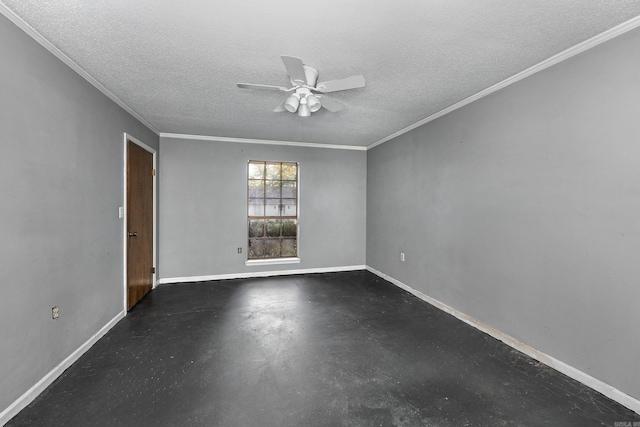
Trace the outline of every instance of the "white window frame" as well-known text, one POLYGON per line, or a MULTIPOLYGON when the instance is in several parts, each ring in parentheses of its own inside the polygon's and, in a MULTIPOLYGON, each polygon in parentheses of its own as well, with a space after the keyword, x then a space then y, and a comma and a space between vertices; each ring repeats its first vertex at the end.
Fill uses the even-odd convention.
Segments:
POLYGON ((301 181, 300 176, 300 162, 279 160, 277 161, 264 160, 249 160, 247 163, 246 181, 247 195, 247 208, 246 212, 247 228, 247 237, 247 257, 249 256, 248 239, 248 225, 250 217, 248 213, 249 203, 249 198, 248 194, 249 188, 249 177, 248 170, 250 162, 281 163, 295 163, 297 166, 296 189, 296 211, 297 231, 296 236, 297 256, 293 257, 268 258, 258 259, 249 259, 245 260, 245 266, 252 266, 280 265, 289 264, 297 264, 301 262, 300 253, 300 199, 301 189, 300 185, 301 181))

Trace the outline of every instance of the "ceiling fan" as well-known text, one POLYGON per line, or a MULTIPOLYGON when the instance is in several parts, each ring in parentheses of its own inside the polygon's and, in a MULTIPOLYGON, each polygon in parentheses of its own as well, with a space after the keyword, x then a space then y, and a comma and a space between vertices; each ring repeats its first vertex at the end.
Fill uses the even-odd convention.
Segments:
POLYGON ((332 112, 337 112, 344 108, 342 104, 326 96, 327 93, 363 87, 366 85, 363 75, 356 75, 341 79, 322 82, 317 82, 319 74, 316 68, 303 64, 301 59, 289 56, 281 56, 292 85, 291 89, 279 86, 244 83, 238 83, 239 88, 252 89, 290 93, 289 97, 281 104, 272 111, 277 112, 286 111, 297 114, 302 117, 308 117, 322 107, 332 112))

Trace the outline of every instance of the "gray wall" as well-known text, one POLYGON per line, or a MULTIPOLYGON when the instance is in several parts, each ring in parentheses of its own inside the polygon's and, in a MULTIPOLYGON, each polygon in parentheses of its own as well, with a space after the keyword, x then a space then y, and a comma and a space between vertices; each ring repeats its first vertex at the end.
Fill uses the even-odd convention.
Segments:
POLYGON ((87 340, 123 309, 123 277, 122 220, 118 219, 118 207, 123 205, 123 133, 127 132, 146 143, 158 147, 158 137, 120 108, 0 14, 0 237, 0 404, 2 411, 87 340), (52 322, 51 309, 56 304, 60 309, 60 318, 52 322))
POLYGON ((640 87, 640 30, 635 30, 368 151, 367 214, 367 264, 400 281, 601 380, 634 397, 640 399, 640 341, 639 314, 640 288, 640 87), (399 252, 406 252, 406 262, 401 263, 399 252))
POLYGON ((161 278, 219 275, 270 271, 360 265, 365 265, 366 197, 366 152, 344 150, 161 138, 160 195, 160 248, 161 278), (299 246, 300 264, 269 266, 245 266, 247 243, 247 176, 247 160, 296 161, 300 163, 300 223, 299 246), (237 253, 238 246, 243 248, 242 255, 237 253))

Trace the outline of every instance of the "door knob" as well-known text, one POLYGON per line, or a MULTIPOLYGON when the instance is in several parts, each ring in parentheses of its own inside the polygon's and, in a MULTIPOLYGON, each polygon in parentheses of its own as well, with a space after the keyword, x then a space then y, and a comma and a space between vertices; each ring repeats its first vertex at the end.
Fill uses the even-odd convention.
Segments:
POLYGON ((130 237, 137 237, 138 233, 137 235, 137 232, 129 232, 128 235, 130 237))

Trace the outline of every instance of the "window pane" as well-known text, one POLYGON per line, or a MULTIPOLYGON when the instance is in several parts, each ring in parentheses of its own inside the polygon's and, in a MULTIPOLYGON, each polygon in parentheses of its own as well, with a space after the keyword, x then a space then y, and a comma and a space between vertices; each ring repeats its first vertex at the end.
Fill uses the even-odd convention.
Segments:
POLYGON ((249 199, 249 204, 248 215, 251 216, 264 216, 264 199, 249 199))
POLYGON ((297 197, 296 186, 296 182, 294 181, 282 181, 282 197, 285 198, 295 198, 297 197))
POLYGON ((265 253, 264 251, 264 247, 263 240, 259 239, 249 239, 248 256, 250 258, 263 258, 265 253))
POLYGON ((289 237, 296 237, 297 235, 297 221, 295 220, 282 220, 282 236, 289 237))
POLYGON ((265 216, 280 216, 280 199, 267 199, 266 201, 265 216))
POLYGON ((297 256, 297 244, 296 239, 282 239, 281 254, 282 257, 290 257, 297 256))
POLYGON ((265 169, 264 163, 249 163, 248 174, 249 179, 264 179, 264 167, 265 169))
POLYGON ((280 191, 281 181, 267 181, 265 182, 266 188, 266 197, 269 198, 279 198, 280 196, 280 191))
POLYGON ((281 178, 281 165, 278 163, 268 163, 266 166, 266 179, 273 180, 280 180, 281 178))
POLYGON ((249 161, 248 166, 248 237, 248 259, 258 259, 288 257, 297 256, 297 234, 298 230, 297 215, 297 191, 298 169, 298 163, 249 161), (282 216, 290 218, 282 220, 282 216))
POLYGON ((276 220, 272 219, 270 220, 266 220, 266 236, 269 237, 279 237, 281 234, 281 224, 280 220, 276 220))
POLYGON ((297 165, 295 164, 291 164, 283 163, 282 166, 282 179, 285 180, 293 180, 293 181, 297 180, 297 165))
POLYGON ((248 184, 249 188, 249 197, 253 197, 255 198, 260 197, 264 197, 264 181, 258 180, 249 180, 248 184))
POLYGON ((282 202, 281 215, 284 216, 297 216, 297 200, 295 199, 283 199, 282 202))
POLYGON ((250 238, 255 237, 263 237, 264 235, 264 220, 250 220, 249 223, 249 236, 250 238))
POLYGON ((265 257, 274 258, 281 257, 281 248, 280 239, 264 239, 264 248, 265 257))

